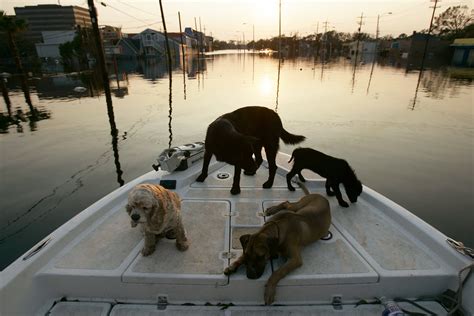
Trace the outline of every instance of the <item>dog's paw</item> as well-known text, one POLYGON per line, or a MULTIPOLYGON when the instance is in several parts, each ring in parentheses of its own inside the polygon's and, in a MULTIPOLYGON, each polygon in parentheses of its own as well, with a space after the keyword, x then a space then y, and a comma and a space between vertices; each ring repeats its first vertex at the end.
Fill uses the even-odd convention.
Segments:
POLYGON ((147 256, 151 255, 154 252, 155 248, 153 247, 144 247, 141 251, 142 255, 146 257, 147 256))
POLYGON ((198 182, 204 182, 207 177, 207 175, 205 174, 201 174, 201 176, 200 174, 196 180, 198 182))
POLYGON ((186 239, 186 241, 176 242, 176 246, 178 250, 182 251, 186 251, 189 247, 189 243, 186 239))
POLYGON ((267 181, 261 186, 266 189, 267 189, 272 187, 273 185, 273 181, 267 181))
POLYGON ((274 286, 272 286, 267 283, 265 286, 264 299, 265 305, 271 305, 274 301, 276 293, 276 287, 274 286))
POLYGON ((347 208, 349 207, 349 204, 347 202, 343 201, 339 201, 339 205, 342 207, 347 208))
POLYGON ((232 195, 235 195, 240 194, 241 190, 240 191, 240 187, 232 187, 232 189, 230 191, 232 195))
POLYGON ((295 188, 294 187, 289 185, 288 188, 289 191, 295 191, 295 188))
POLYGON ((224 275, 229 276, 229 275, 234 273, 237 270, 231 266, 228 267, 223 270, 224 275))

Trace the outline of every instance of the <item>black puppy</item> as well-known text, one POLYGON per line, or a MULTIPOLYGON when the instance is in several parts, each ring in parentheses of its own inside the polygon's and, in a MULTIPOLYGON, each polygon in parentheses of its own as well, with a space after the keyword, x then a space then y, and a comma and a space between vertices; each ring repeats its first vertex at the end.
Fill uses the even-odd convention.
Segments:
POLYGON ((196 181, 203 182, 206 178, 208 174, 208 167, 213 153, 217 160, 229 163, 234 166, 234 176, 231 194, 240 194, 240 173, 243 168, 246 175, 254 175, 263 160, 261 153, 262 147, 264 148, 269 166, 269 179, 263 184, 263 188, 271 188, 273 184, 274 179, 277 168, 275 159, 279 148, 279 137, 287 144, 296 144, 304 140, 304 136, 290 134, 283 128, 281 120, 278 115, 274 111, 264 107, 254 106, 244 107, 223 115, 210 124, 207 130, 205 142, 205 152, 202 172, 196 181), (252 156, 255 155, 255 162, 252 156))
POLYGON ((353 170, 345 160, 329 156, 316 150, 309 148, 298 148, 293 151, 291 159, 288 161, 291 162, 294 158, 294 163, 292 169, 287 175, 287 183, 289 191, 294 191, 295 189, 291 184, 291 180, 297 173, 300 179, 303 183, 305 180, 300 171, 304 169, 309 169, 327 179, 325 184, 327 195, 330 196, 336 195, 340 206, 348 208, 349 204, 343 200, 341 192, 339 188, 339 184, 342 183, 351 202, 353 203, 357 202, 357 198, 362 192, 362 184, 357 178, 353 170))

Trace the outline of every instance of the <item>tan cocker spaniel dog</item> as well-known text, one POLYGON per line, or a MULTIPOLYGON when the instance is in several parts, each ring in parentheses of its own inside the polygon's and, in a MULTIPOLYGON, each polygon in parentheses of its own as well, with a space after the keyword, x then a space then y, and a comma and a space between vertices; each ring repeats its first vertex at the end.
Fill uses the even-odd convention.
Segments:
POLYGON ((131 219, 131 226, 134 227, 140 224, 145 238, 145 243, 141 252, 143 256, 147 256, 153 253, 155 249, 156 243, 160 238, 164 237, 172 239, 176 238, 176 247, 181 251, 188 249, 189 245, 182 222, 180 211, 181 206, 180 199, 177 193, 168 190, 159 185, 149 184, 140 184, 133 188, 128 197, 128 203, 125 208, 131 219))

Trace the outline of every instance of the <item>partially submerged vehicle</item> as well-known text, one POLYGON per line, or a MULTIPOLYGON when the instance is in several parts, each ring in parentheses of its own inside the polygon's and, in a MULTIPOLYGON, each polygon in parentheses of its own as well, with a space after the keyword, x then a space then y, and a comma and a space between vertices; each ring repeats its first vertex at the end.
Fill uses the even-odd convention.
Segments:
MULTIPOLYGON (((268 278, 284 261, 280 258, 269 263, 263 276, 257 280, 246 279, 245 268, 228 277, 222 271, 242 253, 239 237, 243 234, 256 231, 268 219, 262 214, 266 208, 286 200, 295 201, 304 196, 301 189, 292 192, 287 189, 285 176, 289 169, 289 155, 279 153, 277 159, 278 169, 273 188, 262 189, 268 173, 264 162, 255 176, 241 176, 241 194, 231 196, 233 166, 212 160, 205 183, 194 182, 201 171, 201 163, 190 163, 181 171, 152 171, 111 192, 60 227, 1 272, 0 289, 0 315, 30 314, 53 315, 120 315, 170 313, 229 315, 253 314, 284 315, 294 313, 305 315, 381 315, 384 308, 377 299, 383 296, 397 301, 400 307, 413 312, 443 314, 455 309, 468 314, 474 312, 474 277, 468 275, 473 262, 468 249, 453 241, 405 209, 366 186, 357 203, 341 208, 335 198, 328 197, 332 210, 331 239, 318 241, 303 250, 303 266, 291 273, 278 284, 275 304, 268 306, 263 305, 264 286, 268 278), (182 197, 182 216, 190 243, 189 250, 182 252, 177 250, 172 240, 163 239, 158 242, 155 252, 146 258, 140 254, 144 241, 139 229, 131 227, 125 208, 128 192, 139 183, 157 183, 176 191, 182 197)), ((304 173, 309 191, 325 195, 324 180, 311 173, 304 173)))

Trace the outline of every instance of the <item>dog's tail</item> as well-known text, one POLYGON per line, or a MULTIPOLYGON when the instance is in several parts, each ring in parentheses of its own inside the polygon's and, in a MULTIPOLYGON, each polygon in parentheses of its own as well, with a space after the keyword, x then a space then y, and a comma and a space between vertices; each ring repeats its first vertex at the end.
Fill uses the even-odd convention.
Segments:
POLYGON ((297 183, 301 188, 305 194, 305 195, 309 195, 310 193, 308 189, 307 188, 304 183, 298 180, 297 183))
POLYGON ((299 143, 305 140, 307 138, 304 136, 300 135, 296 135, 292 134, 287 131, 282 127, 282 131, 281 132, 280 137, 283 141, 285 144, 289 144, 294 145, 299 143))

